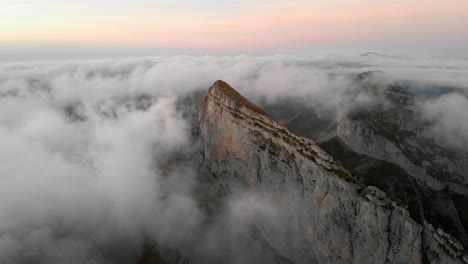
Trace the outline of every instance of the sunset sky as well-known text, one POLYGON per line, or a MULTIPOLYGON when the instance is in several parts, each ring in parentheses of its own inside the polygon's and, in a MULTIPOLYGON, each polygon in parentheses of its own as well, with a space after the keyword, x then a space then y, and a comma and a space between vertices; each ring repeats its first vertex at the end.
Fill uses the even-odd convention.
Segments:
POLYGON ((434 43, 449 48, 452 43, 458 46, 468 45, 468 0, 268 0, 204 0, 192 1, 150 0, 1 0, 0 17, 0 47, 43 46, 57 47, 71 45, 79 45, 114 48, 118 47, 133 48, 256 50, 257 49, 292 49, 331 45, 335 46, 381 44, 390 46, 417 43, 434 43))

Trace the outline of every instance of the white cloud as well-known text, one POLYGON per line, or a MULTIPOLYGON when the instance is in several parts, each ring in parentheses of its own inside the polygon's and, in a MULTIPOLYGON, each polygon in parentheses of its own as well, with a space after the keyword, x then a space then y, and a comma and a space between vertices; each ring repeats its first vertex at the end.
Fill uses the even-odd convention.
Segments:
MULTIPOLYGON (((0 174, 0 262, 11 263, 41 257, 46 263, 65 263, 102 262, 106 258, 99 249, 123 241, 137 248, 147 236, 166 245, 178 245, 187 243, 196 237, 204 217, 190 193, 196 171, 187 164, 171 170, 170 177, 164 177, 166 160, 173 152, 192 150, 189 122, 176 111, 175 102, 181 95, 198 90, 206 90, 216 79, 223 79, 253 100, 265 97, 271 100, 291 96, 307 98, 310 104, 328 109, 335 107, 349 82, 349 75, 372 69, 382 69, 397 78, 468 88, 468 78, 460 72, 468 70, 468 61, 422 60, 353 57, 301 57, 289 56, 249 57, 174 56, 141 59, 94 61, 15 63, 0 64, 0 174), (142 107, 139 96, 146 96, 150 104, 142 107)), ((451 94, 425 104, 428 117, 436 120, 436 130, 466 144, 468 132, 466 116, 468 100, 456 94, 451 94)), ((242 218, 247 223, 253 219, 278 215, 277 209, 264 198, 241 197, 233 202, 226 217, 231 220, 242 218)), ((216 234, 226 222, 207 231, 205 247, 216 243, 216 234)))
POLYGON ((451 145, 457 147, 468 149, 468 98, 465 96, 458 93, 450 93, 431 100, 424 103, 423 108, 423 112, 426 118, 434 122, 428 131, 428 133, 442 143, 451 145))

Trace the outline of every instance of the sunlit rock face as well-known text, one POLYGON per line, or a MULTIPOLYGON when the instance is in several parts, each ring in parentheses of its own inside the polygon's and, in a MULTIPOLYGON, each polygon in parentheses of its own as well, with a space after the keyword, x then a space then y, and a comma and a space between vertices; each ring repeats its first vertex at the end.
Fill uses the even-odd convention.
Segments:
MULTIPOLYGON (((435 230, 429 223, 420 224, 411 218, 407 210, 377 188, 371 186, 367 187, 356 180, 350 173, 334 162, 332 158, 317 146, 313 141, 293 134, 270 118, 266 112, 245 98, 223 81, 216 81, 208 91, 200 107, 200 135, 203 164, 212 174, 211 188, 219 190, 220 199, 245 192, 267 197, 276 209, 274 217, 254 219, 250 222, 252 233, 251 237, 265 248, 264 257, 255 261, 267 263, 417 263, 468 263, 463 259, 464 249, 453 237, 440 230, 435 230)), ((229 259, 220 259, 225 263, 234 263, 229 259)), ((249 263, 248 259, 243 263, 249 263)))

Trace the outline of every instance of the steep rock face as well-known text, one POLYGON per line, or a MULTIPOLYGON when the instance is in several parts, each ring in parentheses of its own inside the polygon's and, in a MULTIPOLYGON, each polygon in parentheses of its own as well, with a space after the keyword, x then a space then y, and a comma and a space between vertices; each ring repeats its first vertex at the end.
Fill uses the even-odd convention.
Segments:
POLYGON ((421 133, 426 125, 416 117, 417 113, 414 96, 395 82, 387 82, 380 72, 367 72, 359 75, 341 106, 338 112, 337 134, 344 142, 356 152, 393 163, 401 167, 410 175, 435 190, 439 191, 444 189, 460 195, 468 195, 468 154, 438 146, 433 140, 424 137, 421 133))
POLYGON ((376 186, 385 192, 395 200, 400 200, 407 206, 411 216, 420 223, 424 223, 424 221, 430 221, 435 227, 440 228, 458 238, 466 248, 466 228, 467 220, 464 213, 466 210, 466 197, 451 194, 446 191, 437 191, 429 187, 422 182, 415 179, 398 166, 392 163, 386 161, 373 158, 363 154, 356 153, 352 149, 342 142, 340 138, 336 137, 319 145, 329 153, 346 168, 350 170, 354 176, 367 185, 376 186))
MULTIPOLYGON (((373 71, 363 73, 359 75, 349 89, 347 95, 339 107, 337 125, 338 144, 327 144, 335 149, 341 145, 357 154, 343 161, 339 156, 344 157, 335 151, 334 157, 341 161, 349 169, 355 172, 359 178, 368 184, 375 184, 382 188, 393 196, 402 199, 409 207, 410 213, 421 223, 428 219, 436 226, 445 230, 459 239, 465 247, 468 246, 468 219, 466 212, 468 167, 468 155, 464 150, 438 145, 433 139, 426 137, 424 132, 430 124, 421 117, 418 102, 413 94, 397 82, 388 80, 383 73, 373 71), (359 160, 367 160, 371 157, 380 161, 374 167, 370 167, 370 172, 361 173, 363 168, 361 164, 352 164, 360 154, 359 160), (397 166, 404 171, 396 170, 392 164, 397 166), (376 170, 382 172, 374 175, 376 170)), ((324 147, 330 152, 329 147, 324 147)))
POLYGON ((310 140, 294 135, 274 121, 261 109, 240 95, 225 82, 217 81, 208 91, 201 105, 200 112, 200 134, 205 166, 216 176, 216 188, 221 188, 226 195, 247 190, 251 192, 273 194, 276 203, 285 214, 286 223, 279 228, 275 225, 276 219, 255 223, 255 227, 271 248, 289 261, 295 263, 423 263, 468 263, 468 259, 463 260, 463 248, 454 238, 440 230, 434 230, 430 224, 420 225, 409 216, 408 211, 389 198, 385 193, 374 187, 365 187, 360 183, 347 171, 335 163, 332 158, 310 140))

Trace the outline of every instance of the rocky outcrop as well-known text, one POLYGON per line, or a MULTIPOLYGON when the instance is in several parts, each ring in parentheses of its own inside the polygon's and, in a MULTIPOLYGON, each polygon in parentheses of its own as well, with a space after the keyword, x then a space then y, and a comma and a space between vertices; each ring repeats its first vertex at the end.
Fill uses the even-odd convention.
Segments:
POLYGON ((223 81, 216 81, 208 91, 200 107, 200 135, 204 166, 213 174, 213 187, 223 189, 222 194, 227 196, 246 191, 259 194, 271 194, 272 203, 279 207, 282 214, 276 219, 255 222, 254 226, 260 238, 280 257, 274 260, 278 263, 468 263, 468 259, 463 257, 464 249, 453 237, 440 230, 436 230, 429 224, 420 224, 411 218, 405 207, 392 200, 383 192, 372 186, 365 186, 358 181, 346 170, 340 166, 311 140, 294 135, 269 117, 266 112, 245 98, 223 81))

